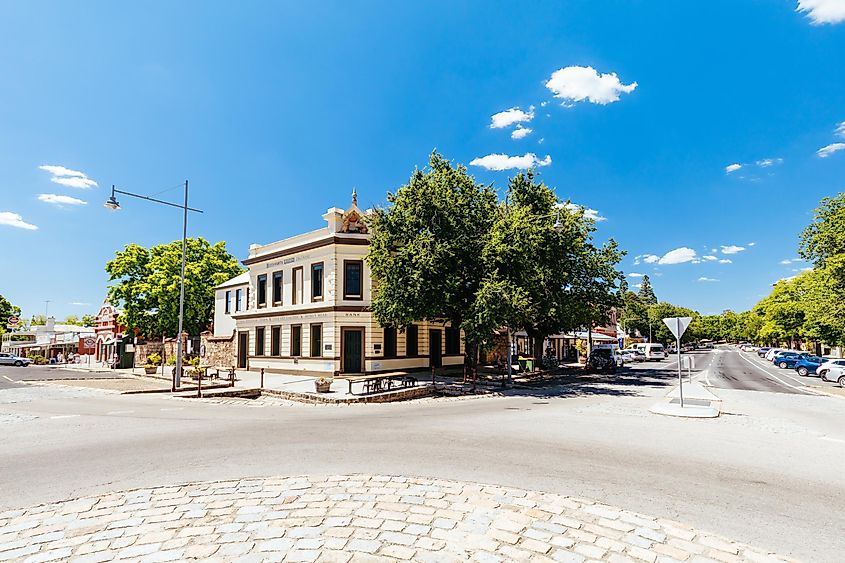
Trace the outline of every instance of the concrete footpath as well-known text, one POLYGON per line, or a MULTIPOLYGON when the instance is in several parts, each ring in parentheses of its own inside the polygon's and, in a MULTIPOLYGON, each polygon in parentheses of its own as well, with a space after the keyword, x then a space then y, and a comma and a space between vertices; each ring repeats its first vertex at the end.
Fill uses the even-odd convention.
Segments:
POLYGON ((428 562, 479 561, 582 562, 586 561, 631 562, 795 561, 690 528, 682 523, 659 519, 584 499, 484 484, 380 475, 342 475, 326 477, 283 477, 209 482, 127 491, 8 511, 0 514, 0 560, 101 562, 114 560, 144 562, 195 560, 212 561, 281 561, 370 562, 411 560, 428 562))

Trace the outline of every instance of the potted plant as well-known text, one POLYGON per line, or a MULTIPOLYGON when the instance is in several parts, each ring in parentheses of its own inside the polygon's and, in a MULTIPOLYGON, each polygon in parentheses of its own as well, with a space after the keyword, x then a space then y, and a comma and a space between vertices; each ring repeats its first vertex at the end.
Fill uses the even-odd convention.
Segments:
POLYGON ((155 374, 162 360, 161 356, 156 353, 148 355, 146 363, 144 367, 145 373, 149 375, 155 374))
POLYGON ((329 393, 330 389, 333 379, 321 376, 315 380, 315 388, 317 393, 329 393))

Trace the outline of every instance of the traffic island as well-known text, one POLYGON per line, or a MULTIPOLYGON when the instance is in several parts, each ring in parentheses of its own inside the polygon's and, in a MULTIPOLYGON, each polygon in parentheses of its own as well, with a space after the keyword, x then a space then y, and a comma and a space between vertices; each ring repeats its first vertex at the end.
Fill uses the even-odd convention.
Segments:
POLYGON ((681 398, 680 385, 673 388, 662 401, 652 406, 649 411, 655 414, 691 418, 717 418, 721 412, 721 399, 697 383, 688 383, 683 386, 683 402, 681 398))

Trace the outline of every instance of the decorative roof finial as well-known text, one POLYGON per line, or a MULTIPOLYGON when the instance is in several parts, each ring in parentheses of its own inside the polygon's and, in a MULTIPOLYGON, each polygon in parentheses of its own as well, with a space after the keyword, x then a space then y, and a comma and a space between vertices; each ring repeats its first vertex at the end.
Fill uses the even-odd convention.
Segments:
POLYGON ((354 186, 353 188, 352 197, 352 205, 356 207, 357 207, 357 190, 354 186))

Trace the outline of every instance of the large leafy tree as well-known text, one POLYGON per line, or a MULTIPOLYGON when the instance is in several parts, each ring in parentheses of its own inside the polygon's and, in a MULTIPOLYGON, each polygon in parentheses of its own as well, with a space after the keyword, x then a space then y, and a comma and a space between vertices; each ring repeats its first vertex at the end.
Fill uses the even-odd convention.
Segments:
POLYGON ((4 296, 0 295, 0 334, 6 332, 7 321, 10 316, 19 316, 21 312, 20 308, 11 304, 4 296))
POLYGON ((489 279, 484 263, 484 251, 497 211, 497 198, 492 188, 476 182, 463 166, 453 164, 435 152, 430 156, 428 168, 415 170, 406 184, 387 196, 388 205, 374 210, 371 220, 373 228, 367 258, 374 280, 371 310, 378 323, 387 327, 403 327, 415 321, 447 322, 464 330, 466 344, 471 350, 488 338, 500 324, 500 309, 488 306, 508 296, 507 287, 499 280, 489 279))
POLYGON ((573 212, 559 202, 553 190, 536 180, 533 171, 518 174, 510 180, 506 200, 502 203, 485 252, 486 263, 492 280, 502 280, 514 298, 507 300, 510 314, 505 320, 508 326, 524 329, 534 342, 534 356, 542 356, 544 339, 550 335, 588 325, 591 320, 600 322, 617 302, 612 298, 621 274, 614 269, 620 258, 613 241, 599 249, 592 244, 594 222, 584 216, 582 211, 573 212))
POLYGON ((755 311, 762 317, 763 321, 758 337, 765 342, 774 343, 787 341, 793 347, 804 334, 804 328, 806 317, 804 302, 806 275, 802 274, 794 278, 780 281, 775 284, 772 292, 755 306, 755 311))
MULTIPOLYGON (((121 323, 145 337, 176 336, 178 329, 178 315, 181 273, 181 240, 167 244, 155 246, 148 249, 135 244, 128 245, 106 264, 106 270, 113 284, 109 288, 109 301, 122 309, 121 323)), ((214 287, 242 272, 237 260, 226 250, 224 241, 213 245, 200 237, 187 240, 185 284, 184 330, 190 334, 198 334, 209 326, 213 315, 214 287)))
POLYGON ((670 344, 676 341, 674 336, 663 321, 664 318, 681 317, 690 317, 694 320, 683 335, 681 341, 684 342, 694 342, 700 339, 700 337, 696 330, 695 325, 699 315, 696 311, 684 307, 678 306, 665 302, 661 302, 648 308, 648 315, 651 323, 652 333, 652 341, 666 344, 670 344))

